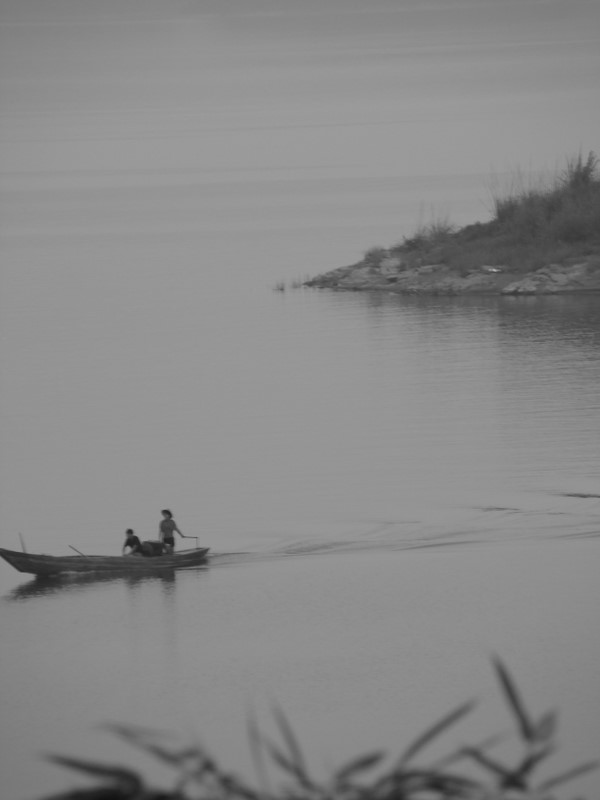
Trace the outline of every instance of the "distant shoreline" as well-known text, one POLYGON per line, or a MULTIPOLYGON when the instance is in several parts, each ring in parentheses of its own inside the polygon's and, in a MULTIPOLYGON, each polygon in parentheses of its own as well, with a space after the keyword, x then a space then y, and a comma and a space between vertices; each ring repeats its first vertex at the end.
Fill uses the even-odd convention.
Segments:
POLYGON ((598 158, 591 151, 585 160, 580 155, 568 160, 565 170, 546 186, 534 188, 520 186, 506 195, 494 197, 495 214, 492 220, 456 229, 445 220, 435 221, 418 229, 415 234, 388 248, 378 247, 369 249, 360 261, 325 273, 305 281, 304 286, 346 291, 373 291, 404 294, 460 295, 464 294, 521 295, 600 292, 600 179, 597 174, 598 158))

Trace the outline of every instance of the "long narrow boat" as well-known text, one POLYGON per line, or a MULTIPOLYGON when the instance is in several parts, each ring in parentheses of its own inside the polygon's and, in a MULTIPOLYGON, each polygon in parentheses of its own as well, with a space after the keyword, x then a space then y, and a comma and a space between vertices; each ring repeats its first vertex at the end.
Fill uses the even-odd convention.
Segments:
POLYGON ((65 573, 107 573, 134 574, 160 572, 196 566, 205 562, 209 548, 199 548, 151 557, 147 557, 135 555, 117 556, 94 555, 56 556, 41 554, 32 554, 0 548, 0 556, 19 571, 40 576, 47 576, 65 573))

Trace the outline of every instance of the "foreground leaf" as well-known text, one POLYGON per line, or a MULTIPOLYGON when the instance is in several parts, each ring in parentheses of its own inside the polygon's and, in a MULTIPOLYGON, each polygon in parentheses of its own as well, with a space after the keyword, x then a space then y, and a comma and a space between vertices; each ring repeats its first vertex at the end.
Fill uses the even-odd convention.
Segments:
POLYGON ((529 742, 535 741, 536 731, 535 726, 530 719, 515 683, 511 677, 507 669, 499 658, 494 657, 493 662, 502 687, 517 720, 519 728, 524 739, 529 742))
POLYGON ((407 749, 401 757, 398 763, 399 768, 407 764, 414 756, 434 739, 465 716, 472 711, 476 704, 476 701, 472 700, 461 705, 441 719, 417 738, 407 749))
POLYGON ((350 778, 360 773, 373 768, 382 761, 385 755, 383 752, 375 752, 355 759, 350 762, 335 773, 334 780, 335 784, 340 785, 346 784, 350 778))
POLYGON ((45 757, 50 761, 65 767, 79 771, 91 776, 101 778, 119 784, 124 788, 133 793, 139 792, 143 786, 143 782, 139 776, 134 772, 126 768, 115 765, 106 765, 81 759, 51 754, 49 754, 45 757))
POLYGON ((546 780, 538 786, 538 789, 544 791, 555 787, 582 775, 598 769, 600 766, 600 761, 593 761, 584 763, 552 778, 546 780))

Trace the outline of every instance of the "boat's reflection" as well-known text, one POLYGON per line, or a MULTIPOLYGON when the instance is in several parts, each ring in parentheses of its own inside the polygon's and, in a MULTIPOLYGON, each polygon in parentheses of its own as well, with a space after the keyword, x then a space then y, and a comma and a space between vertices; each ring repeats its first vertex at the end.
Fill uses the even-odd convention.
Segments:
POLYGON ((199 576, 208 574, 208 565, 202 565, 192 569, 174 570, 158 573, 130 575, 91 573, 74 573, 51 576, 38 576, 12 589, 3 599, 10 601, 15 601, 39 598, 46 598, 53 595, 82 591, 91 586, 114 584, 133 589, 140 586, 153 584, 160 587, 168 593, 174 588, 178 575, 192 574, 199 576))

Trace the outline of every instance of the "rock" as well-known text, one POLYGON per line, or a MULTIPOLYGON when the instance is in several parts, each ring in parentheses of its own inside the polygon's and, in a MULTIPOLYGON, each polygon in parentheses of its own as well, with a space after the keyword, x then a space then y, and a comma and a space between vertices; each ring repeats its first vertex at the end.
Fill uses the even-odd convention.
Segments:
POLYGON ((402 266, 402 261, 399 257, 389 256, 384 258, 383 258, 379 265, 381 273, 385 275, 396 274, 402 266))
POLYGON ((533 277, 527 277, 509 284, 501 290, 501 293, 506 295, 513 294, 513 295, 520 294, 536 294, 539 290, 539 283, 533 277))
POLYGON ((487 273, 500 273, 505 271, 506 267, 502 266, 488 265, 484 265, 480 267, 480 271, 487 273))
POLYGON ((435 272, 439 272, 446 269, 445 264, 437 264, 428 264, 417 267, 414 271, 419 275, 427 275, 435 272))
POLYGON ((600 270, 596 264, 591 262, 581 262, 567 266, 554 263, 547 265, 528 275, 516 281, 510 283, 502 289, 502 294, 554 294, 562 292, 591 291, 600 291, 600 270))
POLYGON ((441 263, 429 263, 408 268, 399 256, 387 256, 376 266, 364 261, 326 273, 307 282, 306 286, 356 291, 380 291, 415 294, 495 294, 516 295, 553 294, 564 292, 589 291, 600 291, 600 257, 592 257, 588 260, 569 264, 550 263, 529 274, 522 274, 517 278, 507 267, 498 265, 484 265, 467 273, 462 273, 441 263))
POLYGON ((340 278, 337 284, 339 288, 356 290, 369 288, 377 283, 375 274, 370 266, 357 268, 353 270, 346 275, 340 278))

